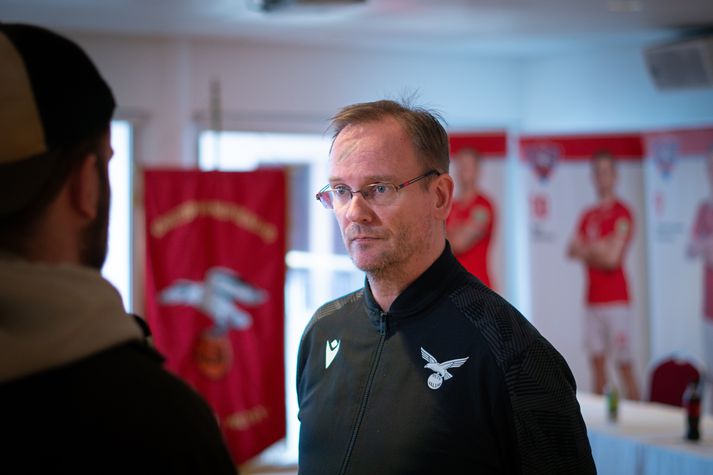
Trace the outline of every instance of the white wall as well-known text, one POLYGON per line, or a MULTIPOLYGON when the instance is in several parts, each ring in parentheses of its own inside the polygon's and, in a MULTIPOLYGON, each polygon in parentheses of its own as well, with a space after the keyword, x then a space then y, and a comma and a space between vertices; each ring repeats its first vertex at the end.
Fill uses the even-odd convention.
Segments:
POLYGON ((648 75, 640 47, 625 45, 604 47, 594 50, 575 51, 527 60, 523 67, 526 88, 522 110, 522 125, 528 132, 637 131, 645 129, 689 125, 710 124, 713 120, 713 89, 662 92, 657 90, 648 75))
POLYGON ((119 104, 119 115, 140 116, 143 128, 138 151, 139 162, 146 164, 193 164, 195 159, 194 120, 197 115, 206 116, 210 102, 210 83, 218 79, 221 85, 224 126, 237 122, 248 127, 257 123, 281 129, 305 130, 306 126, 314 132, 324 132, 326 119, 340 107, 349 103, 388 97, 395 98, 417 90, 422 102, 443 112, 450 126, 506 126, 519 121, 522 84, 518 61, 505 59, 488 59, 476 61, 462 56, 411 54, 291 46, 259 45, 240 42, 111 37, 83 35, 72 35, 89 53, 113 87, 119 104))

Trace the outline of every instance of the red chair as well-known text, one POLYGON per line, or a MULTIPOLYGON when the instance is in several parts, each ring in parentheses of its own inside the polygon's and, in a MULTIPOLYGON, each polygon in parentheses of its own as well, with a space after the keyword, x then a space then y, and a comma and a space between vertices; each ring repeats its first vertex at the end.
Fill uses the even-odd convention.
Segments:
POLYGON ((658 362, 654 367, 650 377, 650 386, 649 401, 656 402, 681 407, 683 394, 686 388, 690 382, 701 378, 701 372, 696 365, 691 360, 669 357, 658 362))

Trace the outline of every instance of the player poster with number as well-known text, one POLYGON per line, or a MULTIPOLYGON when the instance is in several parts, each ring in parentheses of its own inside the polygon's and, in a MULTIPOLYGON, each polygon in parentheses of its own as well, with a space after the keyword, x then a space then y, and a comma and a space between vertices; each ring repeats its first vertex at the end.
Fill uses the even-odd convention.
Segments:
POLYGON ((646 149, 647 208, 649 244, 649 257, 648 266, 652 288, 650 309, 652 321, 657 323, 651 327, 651 353, 654 360, 667 357, 672 351, 713 368, 713 128, 686 129, 654 131, 644 134, 646 149))
POLYGON ((507 152, 507 137, 504 131, 490 132, 462 132, 449 134, 451 157, 451 167, 450 172, 456 183, 453 207, 447 223, 447 233, 452 250, 458 259, 469 271, 494 290, 503 293, 505 268, 503 253, 503 224, 501 211, 504 205, 505 171, 507 152))
POLYGON ((619 355, 607 361, 609 377, 616 382, 620 376, 614 369, 617 358, 624 358, 627 346, 639 392, 643 384, 643 373, 647 361, 645 249, 644 224, 643 150, 641 137, 637 134, 524 136, 520 138, 521 171, 527 204, 531 318, 538 328, 566 358, 574 373, 579 387, 585 390, 595 390, 598 384, 595 380, 592 354, 619 355), (627 306, 631 324, 631 333, 617 331, 612 339, 596 337, 585 318, 588 309, 608 304, 627 306), (613 207, 599 208, 602 185, 611 190, 613 207), (604 159, 604 174, 599 174, 592 158, 598 154, 608 154, 613 160, 604 159), (593 261, 593 256, 618 256, 609 258, 611 263, 593 261), (607 175, 608 163, 612 163, 612 172, 607 175), (611 270, 604 270, 602 266, 611 266, 611 270))

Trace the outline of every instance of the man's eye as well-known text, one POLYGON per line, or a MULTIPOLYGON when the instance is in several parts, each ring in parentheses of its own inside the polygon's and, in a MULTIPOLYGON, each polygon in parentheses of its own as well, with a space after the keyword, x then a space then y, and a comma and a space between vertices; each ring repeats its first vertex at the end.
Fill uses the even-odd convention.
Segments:
POLYGON ((336 196, 337 196, 343 197, 349 195, 350 191, 348 190, 350 189, 345 186, 338 186, 333 189, 336 196))
POLYGON ((388 192, 389 191, 389 187, 387 185, 383 184, 376 184, 372 186, 372 191, 377 194, 384 194, 388 192))

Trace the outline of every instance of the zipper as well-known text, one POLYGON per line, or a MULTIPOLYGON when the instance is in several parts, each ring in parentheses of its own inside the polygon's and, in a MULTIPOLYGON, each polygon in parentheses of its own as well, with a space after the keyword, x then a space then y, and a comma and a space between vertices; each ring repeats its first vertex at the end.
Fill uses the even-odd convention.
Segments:
POLYGON ((341 475, 345 474, 352 451, 355 444, 359 429, 365 413, 368 400, 376 369, 378 365, 385 340, 387 325, 386 318, 387 314, 381 310, 379 329, 380 337, 374 358, 372 362, 367 382, 350 440, 339 474, 341 475))

